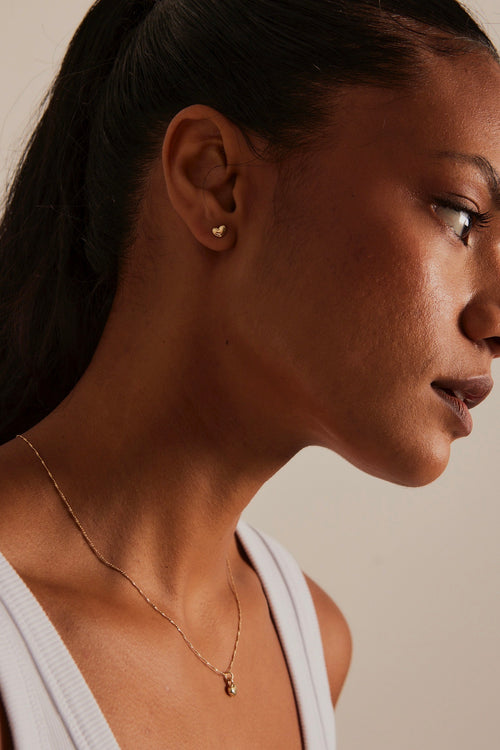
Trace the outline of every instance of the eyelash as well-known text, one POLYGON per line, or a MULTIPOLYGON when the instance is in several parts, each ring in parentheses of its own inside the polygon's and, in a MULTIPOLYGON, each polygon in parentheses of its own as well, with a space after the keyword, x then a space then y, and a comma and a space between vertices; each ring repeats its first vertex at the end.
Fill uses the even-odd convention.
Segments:
MULTIPOLYGON (((470 234, 474 228, 482 228, 488 226, 492 219, 491 213, 487 212, 482 212, 471 210, 468 206, 449 200, 440 199, 435 201, 434 208, 439 207, 449 209, 459 214, 464 213, 470 217, 470 224, 465 235, 460 235, 449 225, 452 230, 464 245, 468 246, 468 239, 470 234)), ((445 219, 441 219, 446 223, 445 219)))

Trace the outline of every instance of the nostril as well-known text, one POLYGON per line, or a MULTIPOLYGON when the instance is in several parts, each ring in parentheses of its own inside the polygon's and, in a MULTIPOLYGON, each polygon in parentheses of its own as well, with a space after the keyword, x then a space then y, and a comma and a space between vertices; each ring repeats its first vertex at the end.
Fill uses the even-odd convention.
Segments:
POLYGON ((495 337, 491 337, 486 340, 489 347, 494 357, 496 358, 500 357, 500 335, 495 337))

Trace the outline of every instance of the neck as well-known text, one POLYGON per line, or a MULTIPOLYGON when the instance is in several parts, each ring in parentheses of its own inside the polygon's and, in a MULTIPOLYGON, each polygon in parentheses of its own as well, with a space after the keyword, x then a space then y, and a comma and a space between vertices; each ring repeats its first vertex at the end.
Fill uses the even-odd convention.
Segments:
MULTIPOLYGON (((207 294, 207 268, 164 289, 162 285, 169 274, 153 274, 147 298, 131 285, 118 292, 111 315, 90 366, 67 399, 28 435, 47 463, 98 550, 155 593, 168 589, 169 601, 186 599, 186 593, 204 590, 216 582, 227 591, 226 559, 236 555, 234 531, 241 513, 263 483, 303 446, 285 425, 290 409, 288 395, 278 409, 275 405, 284 384, 279 373, 270 387, 260 372, 258 358, 225 333, 228 321, 216 318, 222 308, 215 293, 207 294)), ((60 507, 63 524, 70 521, 60 507)))
MULTIPOLYGON (((100 552, 160 599, 167 595, 169 603, 184 602, 215 584, 227 593, 226 559, 235 560, 237 555, 234 532, 241 513, 263 483, 291 457, 286 452, 268 451, 261 436, 240 428, 244 421, 234 420, 230 412, 215 402, 213 387, 207 395, 195 392, 185 371, 181 380, 187 389, 172 386, 165 388, 164 409, 159 410, 160 397, 153 399, 149 395, 159 391, 130 365, 127 378, 114 379, 107 364, 104 379, 98 357, 69 398, 54 413, 27 434, 44 458, 83 526, 100 552)), ((71 536, 77 535, 60 502, 60 512, 71 536)), ((59 503, 54 493, 52 501, 59 503)))

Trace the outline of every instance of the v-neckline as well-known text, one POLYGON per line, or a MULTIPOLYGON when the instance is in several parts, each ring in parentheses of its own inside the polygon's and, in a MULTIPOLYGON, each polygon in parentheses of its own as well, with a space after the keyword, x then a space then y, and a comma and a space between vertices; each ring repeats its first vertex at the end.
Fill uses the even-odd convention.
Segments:
MULTIPOLYGON (((121 750, 105 716, 68 648, 38 600, 10 563, 0 552, 0 579, 2 583, 1 595, 5 606, 15 614, 14 618, 32 655, 73 740, 82 743, 74 746, 106 750, 121 750)), ((302 698, 304 694, 298 683, 298 676, 293 664, 289 638, 277 611, 275 599, 272 595, 273 583, 268 577, 265 565, 259 565, 251 537, 256 532, 240 521, 236 534, 260 581, 274 621, 290 676, 303 737, 306 717, 302 698)), ((303 739, 304 748, 309 746, 303 739)))

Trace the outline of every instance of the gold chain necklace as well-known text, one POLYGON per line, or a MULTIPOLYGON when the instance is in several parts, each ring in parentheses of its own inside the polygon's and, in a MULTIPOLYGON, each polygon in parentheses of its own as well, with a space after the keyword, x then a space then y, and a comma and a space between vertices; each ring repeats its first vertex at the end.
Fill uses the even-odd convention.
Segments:
POLYGON ((209 662, 196 648, 178 624, 155 604, 135 581, 122 569, 105 558, 91 540, 44 460, 31 442, 23 435, 16 435, 28 445, 37 457, 48 475, 55 489, 88 546, 101 563, 123 576, 136 590, 148 605, 171 624, 179 633, 188 647, 201 662, 213 672, 223 678, 227 695, 231 697, 237 695, 237 690, 234 680, 233 668, 241 633, 242 620, 241 605, 228 558, 226 562, 230 588, 236 601, 238 612, 238 628, 230 663, 226 670, 221 670, 209 662))

